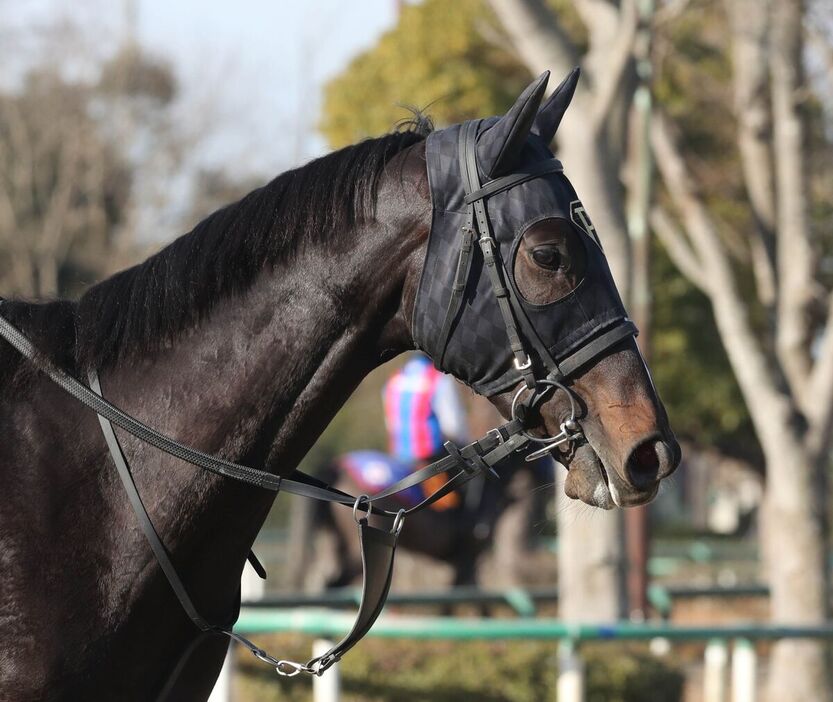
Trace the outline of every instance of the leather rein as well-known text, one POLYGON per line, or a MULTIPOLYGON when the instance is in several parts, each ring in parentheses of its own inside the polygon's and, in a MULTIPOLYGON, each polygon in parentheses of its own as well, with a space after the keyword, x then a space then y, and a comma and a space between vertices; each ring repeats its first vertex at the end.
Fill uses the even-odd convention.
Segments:
MULTIPOLYGON (((468 220, 463 228, 455 284, 444 319, 442 351, 444 355, 469 276, 474 240, 479 244, 492 288, 498 300, 516 368, 525 380, 512 402, 511 419, 462 448, 449 441, 444 446, 448 455, 373 495, 352 496, 298 470, 285 477, 218 458, 181 443, 153 429, 104 399, 97 371, 88 372, 89 387, 45 359, 28 339, 0 314, 0 335, 56 384, 97 415, 113 462, 146 538, 168 582, 187 615, 203 634, 222 634, 240 643, 284 677, 305 673, 320 675, 334 664, 367 633, 383 609, 390 586, 397 538, 407 516, 422 510, 479 475, 497 476, 496 467, 512 454, 538 442, 540 447, 526 457, 535 460, 560 444, 583 440, 571 391, 564 385, 571 374, 618 342, 637 333, 629 319, 604 332, 556 364, 536 334, 525 325, 523 336, 518 329, 517 310, 484 204, 488 197, 531 179, 562 170, 555 158, 526 173, 516 173, 481 184, 476 164, 476 122, 465 123, 459 142, 459 156, 467 194, 468 220), (282 491, 308 498, 352 506, 361 544, 363 571, 362 597, 355 623, 349 633, 326 653, 303 663, 275 658, 232 629, 241 602, 238 590, 234 616, 225 624, 211 624, 196 609, 144 507, 113 425, 170 455, 221 476, 274 492, 282 491), (562 388, 570 397, 571 415, 561 426, 561 434, 541 439, 526 432, 529 412, 535 410, 551 391, 562 388), (377 502, 446 472, 451 476, 441 487, 412 508, 393 511, 381 508, 377 502), (391 530, 378 529, 367 522, 370 513, 394 519, 391 530), (539 379, 527 344, 550 373, 539 379), (528 398, 520 398, 528 390, 528 398)), ((251 552, 248 558, 259 575, 265 578, 265 571, 251 552)))

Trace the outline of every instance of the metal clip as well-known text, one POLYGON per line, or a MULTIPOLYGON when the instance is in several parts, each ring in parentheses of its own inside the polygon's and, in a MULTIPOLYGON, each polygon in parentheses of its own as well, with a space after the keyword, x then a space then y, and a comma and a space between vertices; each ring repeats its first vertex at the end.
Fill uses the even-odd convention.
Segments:
POLYGON ((279 660, 275 668, 277 674, 284 677, 293 677, 303 672, 314 673, 307 665, 287 660, 279 660))

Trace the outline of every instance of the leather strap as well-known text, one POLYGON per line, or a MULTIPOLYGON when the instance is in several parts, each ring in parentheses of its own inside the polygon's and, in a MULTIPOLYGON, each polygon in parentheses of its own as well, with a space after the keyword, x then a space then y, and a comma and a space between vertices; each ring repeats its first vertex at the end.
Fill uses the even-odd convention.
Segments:
POLYGON ((452 323, 458 314, 470 268, 470 252, 464 248, 469 235, 477 236, 484 258, 485 269, 497 300, 517 369, 530 389, 535 389, 536 381, 531 356, 524 342, 531 344, 539 360, 547 368, 549 380, 562 381, 609 348, 630 336, 636 336, 639 332, 633 323, 626 319, 599 335, 559 362, 553 357, 531 325, 514 291, 505 281, 508 275, 500 256, 498 245, 492 234, 484 200, 490 196, 532 179, 551 173, 564 171, 561 162, 555 159, 538 162, 521 173, 515 173, 495 179, 481 187, 476 154, 476 139, 479 120, 472 120, 462 125, 458 143, 460 165, 468 208, 466 224, 452 294, 440 336, 441 365, 451 332, 452 323), (521 336, 519 326, 525 333, 521 336))
MULTIPOLYGON (((442 367, 451 333, 452 324, 458 315, 463 301, 463 295, 469 278, 476 234, 473 209, 469 204, 467 208, 466 221, 461 231, 461 244, 452 292, 438 339, 439 359, 437 366, 442 367)), ((466 153, 464 146, 466 139, 464 135, 458 145, 458 153, 459 165, 461 173, 465 173, 467 168, 466 153)), ((461 127, 464 134, 468 134, 468 130, 474 129, 476 135, 476 122, 468 122, 461 127)))
POLYGON ((563 164, 556 159, 548 159, 534 163, 523 172, 511 174, 489 181, 482 187, 466 195, 464 199, 466 204, 470 204, 477 200, 481 200, 525 182, 550 173, 563 172, 563 164))
MULTIPOLYGON (((367 518, 359 521, 359 536, 361 545, 363 572, 362 599, 354 626, 345 638, 324 655, 307 663, 309 671, 319 675, 336 662, 367 633, 382 611, 390 586, 392 576, 393 560, 398 532, 389 532, 374 528, 367 523, 367 518)), ((168 552, 153 525, 137 489, 120 444, 110 421, 99 414, 99 421, 108 447, 134 512, 158 563, 178 600, 188 616, 203 633, 224 634, 244 645, 261 659, 268 655, 242 636, 232 635, 231 628, 237 615, 226 626, 211 625, 197 610, 171 560, 168 552)), ((90 386, 96 395, 102 395, 99 377, 95 370, 90 370, 89 377, 90 386)), ((177 676, 173 675, 163 691, 163 699, 177 676)), ((198 637, 186 652, 190 656, 191 649, 202 639, 198 637)), ((277 660, 276 667, 285 662, 277 660)), ((179 661, 181 666, 187 655, 179 661)), ((237 599, 239 611, 239 589, 237 599)))
POLYGON ((361 548, 363 572, 362 593, 358 614, 349 633, 326 653, 321 656, 310 660, 307 665, 314 673, 320 675, 339 660, 365 636, 377 619, 384 607, 391 584, 395 551, 398 533, 380 530, 369 525, 366 519, 361 519, 358 525, 358 530, 361 548))
POLYGON ((559 366, 563 377, 568 377, 609 348, 629 337, 638 337, 638 327, 629 319, 625 319, 582 346, 570 355, 560 361, 559 366))
MULTIPOLYGON (((164 574, 181 605, 195 625, 203 632, 216 631, 222 628, 208 623, 206 619, 199 614, 176 571, 166 548, 162 542, 151 521, 136 486, 119 442, 111 423, 106 417, 98 415, 99 422, 112 458, 131 505, 146 538, 164 574)), ((101 396, 100 382, 96 370, 90 370, 89 377, 90 386, 96 395, 101 396)))
MULTIPOLYGON (((485 267, 495 295, 497 299, 511 349, 515 358, 515 367, 522 375, 528 388, 535 388, 535 377, 530 355, 525 348, 519 333, 509 297, 508 289, 503 279, 505 271, 499 257, 499 250, 491 232, 490 223, 485 207, 483 196, 472 200, 469 206, 473 209, 475 226, 484 258, 485 267)), ((479 121, 468 121, 464 126, 461 132, 459 147, 461 154, 463 182, 467 195, 472 195, 481 190, 476 153, 476 138, 479 121)), ((512 186, 507 184, 502 190, 512 186)))

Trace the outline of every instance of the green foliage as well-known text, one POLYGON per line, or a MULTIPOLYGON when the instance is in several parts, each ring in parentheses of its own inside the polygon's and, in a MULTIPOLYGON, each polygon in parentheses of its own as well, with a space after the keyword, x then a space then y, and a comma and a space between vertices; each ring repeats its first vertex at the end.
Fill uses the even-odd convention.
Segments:
POLYGON ((430 114, 438 125, 450 124, 485 114, 498 114, 509 106, 517 95, 518 87, 529 80, 529 73, 516 59, 483 37, 499 33, 496 21, 482 0, 461 0, 451 3, 440 0, 428 0, 418 5, 404 5, 398 25, 382 37, 375 47, 354 59, 345 71, 326 86, 321 130, 333 147, 340 147, 366 137, 388 132, 395 123, 410 116, 403 104, 422 109, 430 106, 430 114))
POLYGON ((611 648, 609 644, 588 647, 581 652, 586 664, 587 702, 643 702, 647 700, 654 702, 679 702, 683 697, 684 676, 681 670, 652 655, 642 647, 630 646, 623 651, 617 648, 611 648))
POLYGON ((678 432, 702 444, 731 449, 744 455, 757 455, 758 449, 750 419, 718 334, 708 300, 686 279, 678 273, 658 244, 654 251, 651 275, 654 298, 653 302, 652 373, 673 424, 678 432))
MULTIPOLYGON (((347 702, 424 702, 458 702, 463 699, 482 702, 535 702, 556 698, 556 644, 552 642, 526 641, 482 642, 416 642, 372 639, 364 641, 341 662, 343 698, 347 702)), ((677 702, 682 699, 683 676, 677 668, 648 654, 644 647, 605 644, 581 649, 587 663, 587 702, 677 702)), ((237 699, 243 702, 306 702, 310 697, 310 680, 300 677, 276 682, 274 672, 249 657, 240 659, 237 699)), ((291 659, 304 660, 309 657, 310 643, 308 638, 295 635, 269 637, 268 647, 291 659)))

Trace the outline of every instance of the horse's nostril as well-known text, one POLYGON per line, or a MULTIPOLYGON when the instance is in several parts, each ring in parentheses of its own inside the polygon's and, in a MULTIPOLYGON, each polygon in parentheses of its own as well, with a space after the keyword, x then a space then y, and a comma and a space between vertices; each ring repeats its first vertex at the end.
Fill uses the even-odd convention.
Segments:
POLYGON ((659 479, 662 466, 660 446, 661 442, 655 439, 650 439, 639 444, 632 451, 627 463, 628 477, 635 488, 642 489, 650 487, 659 479))

